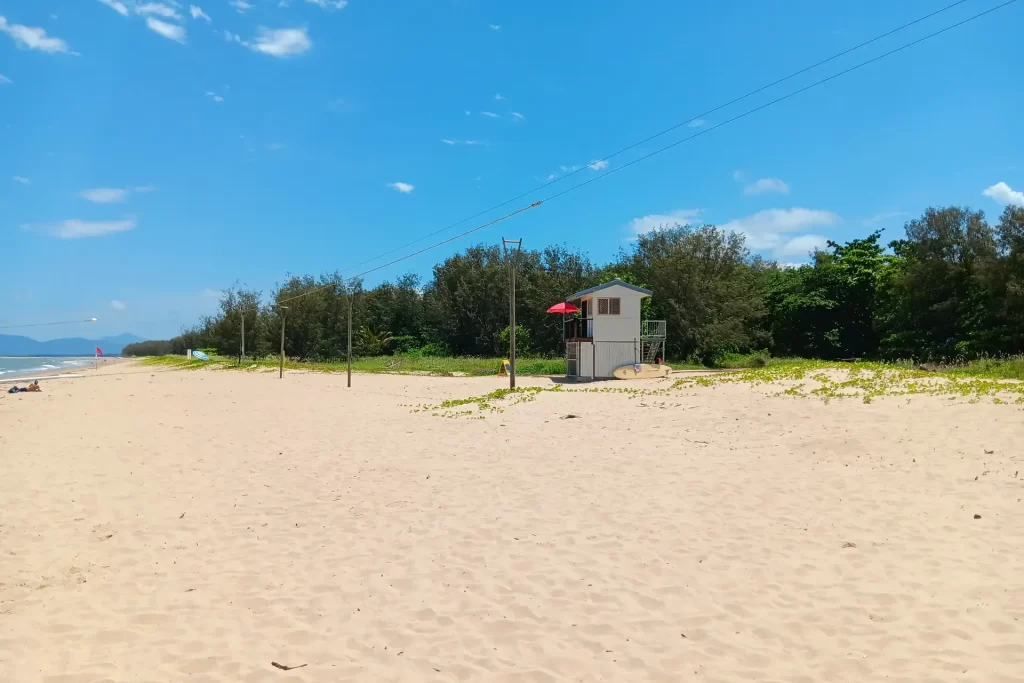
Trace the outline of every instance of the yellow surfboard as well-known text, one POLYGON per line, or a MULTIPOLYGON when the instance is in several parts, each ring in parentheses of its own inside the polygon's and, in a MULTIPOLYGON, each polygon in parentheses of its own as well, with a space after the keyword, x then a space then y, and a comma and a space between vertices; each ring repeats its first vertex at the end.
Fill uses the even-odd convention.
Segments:
POLYGON ((616 379, 637 379, 660 378, 667 377, 672 371, 670 367, 663 364, 659 365, 653 364, 632 364, 619 367, 614 370, 613 374, 616 379))

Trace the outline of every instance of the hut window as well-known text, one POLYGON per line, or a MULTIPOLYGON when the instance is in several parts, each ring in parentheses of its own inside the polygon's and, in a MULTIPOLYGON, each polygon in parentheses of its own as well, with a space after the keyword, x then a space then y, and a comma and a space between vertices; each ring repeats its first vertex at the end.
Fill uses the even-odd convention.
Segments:
POLYGON ((621 302, 620 298, 600 298, 597 300, 598 304, 597 311, 599 315, 619 315, 621 310, 621 302))

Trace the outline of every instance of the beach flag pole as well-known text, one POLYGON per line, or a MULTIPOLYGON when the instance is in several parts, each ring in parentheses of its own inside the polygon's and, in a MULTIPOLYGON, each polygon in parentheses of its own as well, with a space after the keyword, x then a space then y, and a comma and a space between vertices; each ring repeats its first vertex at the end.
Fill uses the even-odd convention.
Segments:
POLYGON ((94 370, 98 370, 98 356, 102 354, 102 350, 99 346, 95 347, 94 366, 94 370))

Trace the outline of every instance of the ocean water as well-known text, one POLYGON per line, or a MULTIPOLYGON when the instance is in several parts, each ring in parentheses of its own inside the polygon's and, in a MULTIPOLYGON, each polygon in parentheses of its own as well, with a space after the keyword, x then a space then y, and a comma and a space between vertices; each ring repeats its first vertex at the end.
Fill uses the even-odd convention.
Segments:
POLYGON ((72 372, 76 369, 91 366, 95 360, 91 357, 0 357, 0 379, 29 375, 37 373, 46 374, 65 371, 72 372))

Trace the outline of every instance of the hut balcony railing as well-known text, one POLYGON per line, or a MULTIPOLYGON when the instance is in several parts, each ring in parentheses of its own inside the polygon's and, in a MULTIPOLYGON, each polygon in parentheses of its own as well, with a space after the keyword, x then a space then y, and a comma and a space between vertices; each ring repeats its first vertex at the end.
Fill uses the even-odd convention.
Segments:
POLYGON ((667 325, 665 320, 643 320, 641 323, 641 339, 648 340, 664 340, 667 336, 667 325))

